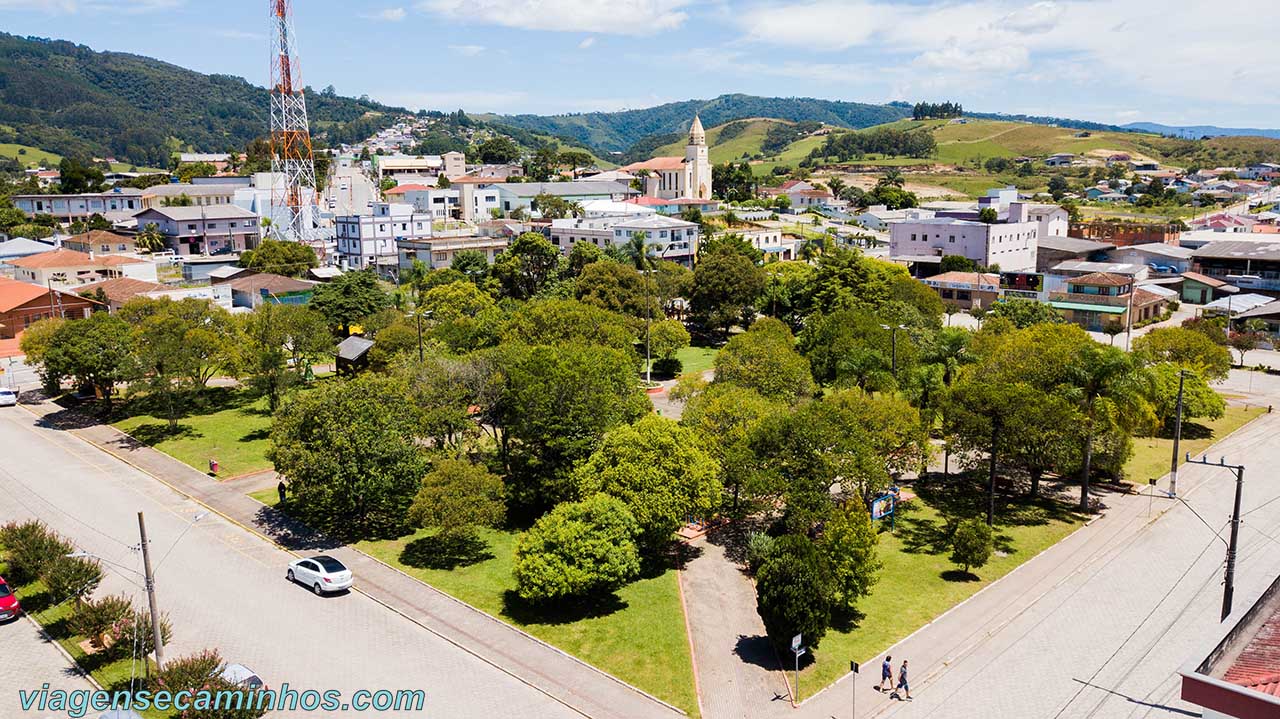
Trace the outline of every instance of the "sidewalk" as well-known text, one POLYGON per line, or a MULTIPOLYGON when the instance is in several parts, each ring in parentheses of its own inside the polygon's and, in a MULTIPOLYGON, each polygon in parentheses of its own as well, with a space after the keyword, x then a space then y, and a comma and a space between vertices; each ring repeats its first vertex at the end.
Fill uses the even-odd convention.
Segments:
POLYGON ((109 425, 96 424, 48 402, 25 406, 48 425, 68 431, 139 469, 233 521, 292 552, 300 554, 323 551, 340 559, 357 577, 356 590, 521 681, 590 718, 681 717, 684 713, 601 671, 497 619, 455 599, 352 548, 336 543, 245 495, 259 484, 275 485, 270 472, 226 482, 217 481, 163 453, 143 445, 109 425))

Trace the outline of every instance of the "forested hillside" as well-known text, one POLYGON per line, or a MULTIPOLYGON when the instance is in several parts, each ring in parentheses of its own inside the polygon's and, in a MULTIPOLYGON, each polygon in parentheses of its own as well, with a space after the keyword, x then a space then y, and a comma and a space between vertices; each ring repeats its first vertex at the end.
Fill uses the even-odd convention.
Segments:
MULTIPOLYGON (((518 115, 496 117, 503 123, 540 132, 574 138, 605 151, 625 151, 638 141, 651 136, 686 132, 694 114, 699 114, 705 126, 710 127, 745 118, 772 118, 794 122, 817 122, 841 127, 863 128, 911 116, 911 107, 902 104, 877 105, 806 98, 768 98, 736 94, 721 96, 711 100, 691 100, 665 104, 650 108, 607 113, 591 113, 544 116, 518 115)), ((659 142, 652 147, 667 143, 659 142)))
MULTIPOLYGON (((237 77, 203 74, 150 58, 125 53, 99 52, 70 42, 21 37, 0 33, 0 143, 15 143, 37 147, 63 155, 113 157, 139 165, 167 166, 174 150, 219 151, 242 148, 251 140, 267 133, 268 91, 237 77)), ((331 143, 362 138, 391 121, 392 115, 404 111, 367 100, 340 97, 330 89, 308 94, 310 118, 331 143)))

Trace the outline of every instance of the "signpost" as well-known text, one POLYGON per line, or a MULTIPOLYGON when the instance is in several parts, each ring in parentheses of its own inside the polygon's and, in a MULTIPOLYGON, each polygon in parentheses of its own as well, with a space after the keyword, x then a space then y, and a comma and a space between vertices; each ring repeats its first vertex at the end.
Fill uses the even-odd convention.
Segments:
POLYGON ((851 715, 852 719, 856 719, 856 687, 859 670, 858 662, 850 660, 850 664, 852 676, 851 685, 852 700, 851 701, 851 715))
POLYGON ((799 702, 799 658, 807 651, 802 645, 802 634, 797 634, 792 638, 791 645, 791 649, 795 657, 795 685, 793 703, 798 706, 799 702))
POLYGON ((896 527, 895 511, 897 495, 893 493, 886 493, 872 500, 871 505, 871 517, 873 521, 889 517, 891 521, 891 533, 896 527))

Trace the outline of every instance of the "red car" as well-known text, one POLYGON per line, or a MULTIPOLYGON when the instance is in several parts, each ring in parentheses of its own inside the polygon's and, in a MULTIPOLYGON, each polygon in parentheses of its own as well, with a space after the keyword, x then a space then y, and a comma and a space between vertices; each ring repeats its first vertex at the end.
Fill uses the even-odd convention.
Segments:
POLYGON ((3 578, 4 577, 0 577, 0 622, 6 621, 18 617, 22 611, 19 601, 3 578))

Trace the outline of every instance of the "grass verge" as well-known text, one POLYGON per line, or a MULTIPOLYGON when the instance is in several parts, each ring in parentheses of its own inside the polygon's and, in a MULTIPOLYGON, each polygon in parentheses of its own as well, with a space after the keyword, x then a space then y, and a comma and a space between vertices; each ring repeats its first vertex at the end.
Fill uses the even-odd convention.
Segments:
MULTIPOLYGON (((1265 408, 1260 407, 1229 405, 1222 418, 1197 422, 1184 421, 1179 451, 1183 455, 1177 460, 1181 466, 1185 461, 1185 452, 1195 456, 1265 412, 1265 408)), ((1160 478, 1171 470, 1173 437, 1134 438, 1134 453, 1124 467, 1125 479, 1141 485, 1154 478, 1160 478)))
POLYGON ((171 427, 164 412, 148 405, 145 397, 133 400, 121 406, 113 426, 129 434, 142 443, 161 451, 201 471, 208 471, 208 459, 217 459, 220 465, 219 477, 226 478, 269 469, 273 466, 266 456, 272 419, 265 398, 253 397, 246 389, 208 388, 193 401, 184 401, 175 427, 171 427))

